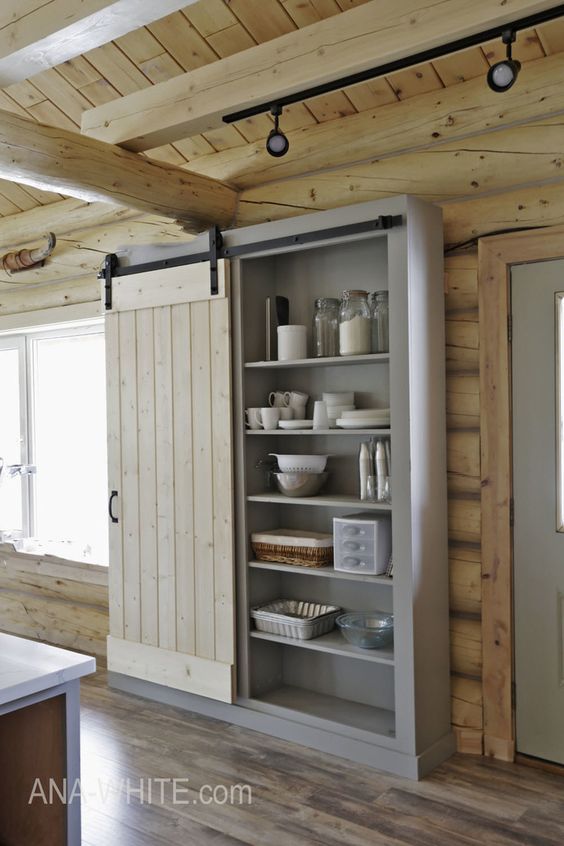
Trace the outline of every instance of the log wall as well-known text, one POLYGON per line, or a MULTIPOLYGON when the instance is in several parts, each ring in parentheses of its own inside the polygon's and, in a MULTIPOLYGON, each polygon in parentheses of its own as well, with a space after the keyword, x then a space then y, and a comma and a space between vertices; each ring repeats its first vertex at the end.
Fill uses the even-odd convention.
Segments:
MULTIPOLYGON (((481 635, 480 483, 478 302, 477 289, 477 252, 446 255, 446 340, 449 514, 452 691, 452 721, 461 751, 481 754, 483 734, 481 670, 482 664, 481 635)), ((107 596, 98 584, 91 589, 70 574, 65 578, 46 577, 30 584, 27 574, 11 563, 0 581, 0 628, 103 655, 107 625, 107 596)), ((564 223, 564 187, 551 185, 482 198, 474 198, 444 205, 445 243, 452 244, 495 229, 544 224, 564 223)), ((0 299, 0 315, 95 301, 99 288, 89 267, 82 276, 77 262, 72 262, 74 272, 80 272, 72 281, 56 281, 54 285, 3 293, 0 299)), ((147 237, 146 227, 130 224, 129 243, 143 243, 147 237)), ((351 201, 348 183, 343 180, 342 191, 331 199, 338 206, 351 201)), ((115 240, 103 236, 110 226, 100 227, 99 251, 115 240)), ((183 235, 166 223, 167 241, 183 235)), ((284 210, 287 216, 307 211, 292 205, 284 210)), ((74 235, 72 249, 79 251, 82 247, 80 233, 74 235)), ((272 209, 262 208, 262 220, 272 209)), ((88 245, 95 235, 87 232, 88 245)))
POLYGON ((451 623, 452 720, 460 751, 482 754, 483 729, 481 668, 482 664, 480 607, 481 603, 481 564, 480 545, 481 523, 480 493, 479 368, 477 253, 454 255, 445 259, 446 281, 445 290, 447 397, 447 458, 449 497, 449 572, 451 623))
POLYGON ((0 629, 6 632, 31 638, 91 654, 104 659, 106 652, 106 637, 108 633, 108 597, 107 568, 70 563, 51 556, 42 557, 12 552, 6 544, 0 548, 0 629))

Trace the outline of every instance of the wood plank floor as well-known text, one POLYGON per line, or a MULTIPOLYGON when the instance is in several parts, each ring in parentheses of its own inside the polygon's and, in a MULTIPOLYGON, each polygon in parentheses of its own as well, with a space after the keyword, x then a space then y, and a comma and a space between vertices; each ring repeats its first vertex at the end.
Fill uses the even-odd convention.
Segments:
POLYGON ((371 843, 383 846, 511 846, 561 846, 564 842, 564 777, 527 767, 456 755, 420 784, 381 774, 357 765, 260 734, 108 689, 102 672, 82 685, 83 846, 237 846, 244 843, 259 846, 366 846, 371 843), (253 803, 226 801, 232 784, 250 784, 253 803), (173 804, 173 785, 155 779, 189 779, 177 784, 177 799, 187 804, 173 804), (219 786, 217 794, 218 803, 210 803, 212 788, 219 786), (143 779, 143 803, 136 793, 143 779), (147 795, 150 778, 153 795, 149 805, 147 795))

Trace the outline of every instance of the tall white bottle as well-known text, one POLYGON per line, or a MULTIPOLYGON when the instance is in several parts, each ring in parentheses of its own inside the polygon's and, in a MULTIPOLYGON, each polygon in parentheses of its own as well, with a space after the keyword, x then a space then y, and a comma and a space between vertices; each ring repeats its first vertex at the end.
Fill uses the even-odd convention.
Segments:
POLYGON ((371 473, 371 462, 368 444, 362 442, 359 457, 359 469, 360 491, 360 499, 365 501, 368 497, 368 478, 371 473))

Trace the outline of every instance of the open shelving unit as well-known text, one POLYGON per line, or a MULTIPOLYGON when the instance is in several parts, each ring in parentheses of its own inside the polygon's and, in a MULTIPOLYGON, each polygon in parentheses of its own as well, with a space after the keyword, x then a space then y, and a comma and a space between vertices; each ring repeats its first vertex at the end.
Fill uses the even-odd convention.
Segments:
POLYGON ((393 586, 393 579, 387 576, 379 575, 350 573, 345 571, 337 571, 331 566, 314 568, 310 567, 294 565, 290 565, 278 562, 269 562, 252 560, 247 563, 250 569, 262 569, 268 571, 276 571, 289 573, 293 575, 300 575, 315 576, 321 578, 334 578, 342 580, 351 580, 357 583, 363 582, 374 583, 381 585, 385 585, 390 588, 393 586))
POLYGON ((372 354, 361 355, 318 358, 313 358, 284 361, 273 360, 265 361, 249 361, 244 364, 245 369, 293 369, 335 366, 348 366, 352 364, 362 364, 367 365, 378 364, 384 364, 389 362, 389 354, 372 354))
MULTIPOLYGON (((238 632, 238 704, 268 716, 271 732, 415 778, 452 751, 449 708, 447 555, 446 550, 446 478, 443 363, 442 229, 439 211, 408 197, 322 214, 329 227, 351 215, 361 222, 379 214, 403 214, 404 225, 385 231, 375 231, 246 258, 233 263, 234 392, 236 417, 236 489, 238 632), (265 298, 283 294, 290 300, 290 322, 310 325, 316 297, 338 297, 344 288, 390 291, 390 354, 305 359, 297 361, 265 361, 265 298), (281 528, 332 531, 333 518, 363 511, 392 521, 394 578, 338 572, 333 567, 309 568, 254 560, 250 542, 252 532, 281 528), (395 614, 394 646, 378 650, 365 650, 349 644, 337 629, 314 640, 304 641, 256 631, 250 618, 250 608, 279 598, 306 599, 335 604, 347 611, 373 609, 395 614), (327 391, 354 390, 357 408, 390 407, 392 426, 378 429, 245 430, 244 408, 266 406, 269 392, 295 390, 307 392, 311 402, 327 391), (327 487, 315 497, 291 498, 270 489, 258 462, 271 452, 284 452, 285 438, 290 438, 288 452, 329 454, 327 487), (369 438, 390 439, 392 460, 392 504, 360 501, 358 489, 358 446, 369 438)), ((287 234, 307 225, 307 218, 270 225, 287 234)))

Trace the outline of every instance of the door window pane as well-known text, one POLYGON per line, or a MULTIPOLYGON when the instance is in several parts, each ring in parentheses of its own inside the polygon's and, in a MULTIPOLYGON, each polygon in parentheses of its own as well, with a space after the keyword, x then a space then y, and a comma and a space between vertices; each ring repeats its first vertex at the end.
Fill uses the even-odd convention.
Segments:
POLYGON ((21 476, 11 476, 8 467, 22 463, 20 389, 20 367, 19 358, 20 354, 18 349, 0 349, 0 458, 4 461, 0 476, 0 531, 21 531, 23 527, 21 476))
POLYGON ((108 562, 108 545, 106 503, 107 496, 105 362, 103 332, 37 339, 33 341, 34 363, 34 463, 38 468, 35 476, 34 535, 52 553, 76 560, 85 560, 103 564, 108 562))

